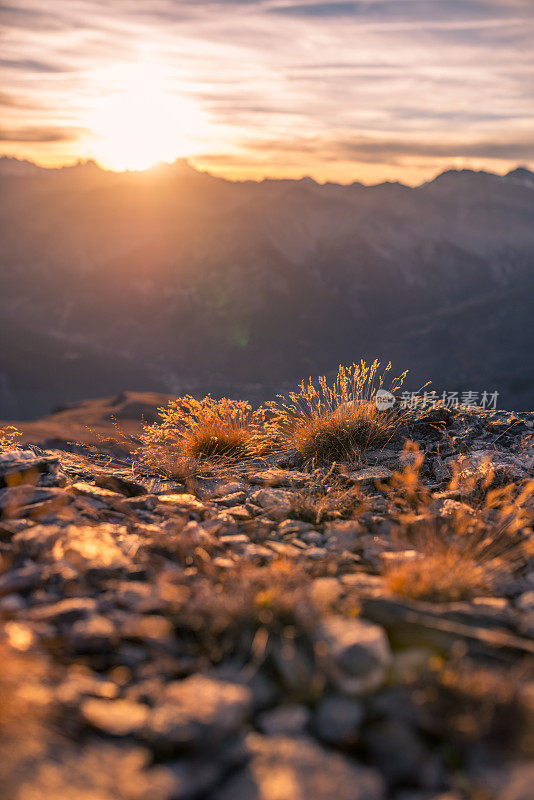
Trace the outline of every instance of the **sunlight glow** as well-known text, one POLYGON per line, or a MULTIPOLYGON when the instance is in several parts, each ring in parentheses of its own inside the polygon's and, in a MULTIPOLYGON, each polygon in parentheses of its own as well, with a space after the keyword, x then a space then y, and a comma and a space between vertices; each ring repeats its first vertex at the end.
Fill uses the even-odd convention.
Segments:
POLYGON ((95 98, 88 112, 86 124, 93 137, 88 154, 106 168, 114 170, 144 170, 160 162, 172 162, 177 158, 190 156, 197 152, 208 129, 207 120, 194 101, 176 93, 176 83, 154 66, 142 64, 127 64, 95 76, 94 84, 103 87, 102 96, 95 98))

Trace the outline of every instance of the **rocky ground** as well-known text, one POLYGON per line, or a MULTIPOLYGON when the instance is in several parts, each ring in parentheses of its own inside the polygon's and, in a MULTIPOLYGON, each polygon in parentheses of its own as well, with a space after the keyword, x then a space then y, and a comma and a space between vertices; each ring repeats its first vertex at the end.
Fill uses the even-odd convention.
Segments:
POLYGON ((499 561, 497 570, 455 593, 454 584, 427 597, 390 579, 395 567, 429 557, 429 535, 463 519, 481 519, 489 538, 494 537, 499 487, 512 483, 511 505, 534 472, 534 415, 461 409, 417 410, 387 449, 366 453, 362 464, 306 472, 291 451, 182 483, 139 474, 133 465, 94 455, 26 447, 0 453, 0 612, 3 622, 0 685, 0 758, 5 800, 196 800, 469 800, 525 800, 532 796, 534 737, 534 552, 532 548, 532 502, 526 491, 508 544, 522 557, 499 561), (420 452, 402 448, 405 438, 417 442, 420 452))

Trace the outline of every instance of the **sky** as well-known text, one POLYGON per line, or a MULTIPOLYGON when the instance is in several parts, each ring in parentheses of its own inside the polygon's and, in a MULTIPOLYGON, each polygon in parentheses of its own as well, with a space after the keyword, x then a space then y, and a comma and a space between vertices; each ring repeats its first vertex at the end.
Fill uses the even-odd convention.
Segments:
POLYGON ((191 0, 13 0, 0 6, 0 152, 53 167, 92 157, 109 169, 143 169, 159 161, 185 157, 198 167, 233 179, 311 176, 318 180, 377 182, 390 179, 416 184, 447 168, 473 168, 504 172, 520 164, 534 167, 534 0, 191 0))

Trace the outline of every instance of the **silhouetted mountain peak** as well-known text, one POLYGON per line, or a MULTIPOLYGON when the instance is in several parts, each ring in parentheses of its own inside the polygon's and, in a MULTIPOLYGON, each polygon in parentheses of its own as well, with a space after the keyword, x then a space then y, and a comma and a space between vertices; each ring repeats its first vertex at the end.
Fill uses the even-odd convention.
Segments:
POLYGON ((0 175, 15 175, 26 176, 36 174, 41 171, 42 168, 30 161, 24 160, 11 156, 0 156, 0 175))
POLYGON ((461 183, 465 185, 470 184, 474 185, 500 177, 494 173, 483 170, 463 169, 448 169, 436 176, 433 180, 429 181, 426 185, 452 185, 457 186, 461 183))
POLYGON ((515 183, 519 183, 527 186, 530 188, 534 188, 534 173, 526 167, 522 166, 511 171, 505 176, 507 180, 511 180, 515 183))

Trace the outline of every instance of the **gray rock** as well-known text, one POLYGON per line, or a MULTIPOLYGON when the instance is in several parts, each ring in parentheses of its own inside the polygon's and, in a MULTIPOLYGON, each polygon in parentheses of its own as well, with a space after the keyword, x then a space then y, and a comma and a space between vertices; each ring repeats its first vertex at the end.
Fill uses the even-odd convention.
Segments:
POLYGON ((298 736, 304 733, 309 723, 311 716, 309 709, 303 705, 285 705, 279 706, 262 713, 257 720, 257 724, 262 733, 272 736, 298 736))
MULTIPOLYGON (((482 481, 490 471, 494 473, 492 486, 503 485, 513 481, 520 482, 534 475, 534 460, 528 456, 505 453, 494 450, 475 450, 459 459, 460 473, 460 479, 467 479, 472 478, 482 481)), ((456 459, 453 457, 446 459, 451 465, 456 459)))
POLYGON ((518 608, 525 611, 534 611, 534 590, 530 590, 521 594, 515 601, 518 608))
POLYGON ((290 693, 291 699, 307 700, 314 694, 315 686, 316 670, 310 654, 294 640, 287 638, 283 640, 275 640, 272 644, 271 656, 277 675, 286 691, 290 693))
POLYGON ((159 494, 158 497, 159 506, 161 506, 162 511, 169 512, 175 511, 188 513, 195 512, 202 514, 205 512, 206 508, 205 504, 199 500, 194 495, 186 493, 179 494, 170 493, 172 494, 159 494))
POLYGON ((365 462, 370 465, 382 464, 386 462, 398 462, 399 455, 396 451, 388 449, 372 450, 367 449, 365 452, 365 462))
POLYGON ((440 482, 447 481, 451 478, 452 473, 450 467, 444 462, 442 458, 437 457, 432 460, 432 467, 436 480, 440 482))
POLYGON ((309 474, 295 471, 271 468, 254 474, 249 476, 249 482, 253 485, 259 485, 273 488, 278 487, 302 486, 309 482, 310 478, 309 474))
POLYGON ((13 593, 24 593, 40 585, 43 580, 43 571, 41 567, 33 564, 28 564, 16 569, 10 569, 0 575, 0 598, 13 593))
POLYGON ((473 776, 476 787, 490 800, 531 800, 534 783, 534 763, 525 761, 520 761, 501 767, 497 765, 478 770, 473 776))
POLYGON ((436 789, 440 787, 440 782, 443 777, 443 773, 435 759, 430 754, 412 727, 397 719, 387 719, 374 723, 365 730, 365 744, 372 764, 377 767, 390 784, 411 782, 424 788, 436 789))
POLYGON ((12 593, 0 598, 0 615, 4 615, 8 617, 21 611, 26 608, 27 604, 26 600, 19 593, 12 593))
POLYGON ((237 552, 243 551, 250 543, 250 539, 244 534, 226 534, 221 536, 219 540, 221 545, 237 552))
POLYGON ((189 677, 181 681, 174 681, 165 687, 163 697, 150 714, 144 732, 145 738, 154 746, 164 749, 180 746, 184 747, 213 745, 238 732, 250 713, 252 706, 252 694, 246 686, 219 680, 198 674, 189 677))
POLYGON ((91 569, 107 570, 111 573, 131 566, 131 560, 130 556, 135 554, 136 544, 141 541, 135 535, 127 534, 126 530, 120 526, 103 523, 94 526, 72 524, 61 530, 60 535, 56 541, 52 555, 56 561, 62 559, 68 564, 79 571, 85 571, 91 569))
POLYGON ((95 476, 95 484, 97 486, 128 497, 133 497, 145 494, 146 490, 145 486, 141 483, 135 480, 126 477, 117 473, 110 473, 102 472, 95 476))
POLYGON ((140 734, 148 719, 150 710, 148 706, 128 700, 120 699, 109 700, 97 698, 88 698, 81 703, 80 714, 83 720, 93 727, 109 735, 121 737, 140 734))
POLYGON ((62 528, 57 525, 43 525, 39 524, 24 528, 14 536, 12 540, 15 552, 19 555, 34 559, 38 559, 45 554, 50 554, 55 543, 62 535, 62 528))
POLYGON ((523 613, 522 618, 520 619, 518 627, 520 632, 524 635, 530 638, 534 638, 534 608, 523 613))
POLYGON ((12 486, 23 483, 37 483, 45 475, 53 476, 59 474, 58 457, 42 456, 36 456, 32 450, 11 450, 0 454, 0 487, 12 486))
POLYGON ((290 514, 293 501, 293 494, 283 489, 272 489, 261 489, 252 493, 249 497, 250 501, 264 509, 272 519, 279 520, 286 519, 290 514))
POLYGON ((124 581, 118 581, 113 588, 113 592, 109 598, 119 607, 135 613, 152 613, 156 611, 160 611, 165 606, 165 602, 158 594, 153 585, 140 581, 126 580, 124 581))
POLYGON ((294 558, 300 555, 300 550, 290 543, 273 540, 270 539, 265 541, 265 547, 267 547, 274 552, 277 556, 281 557, 294 558))
POLYGON ((317 545, 322 543, 324 539, 324 536, 315 530, 310 530, 300 535, 301 540, 308 544, 317 545))
POLYGON ((290 519, 286 519, 281 522, 278 527, 278 532, 280 536, 286 536, 294 534, 301 536, 306 533, 311 531, 313 529, 313 525, 303 521, 290 519))
POLYGON ((341 747, 348 747, 354 745, 359 739, 360 729, 364 714, 363 706, 355 700, 339 695, 329 695, 322 699, 315 710, 313 722, 314 728, 320 739, 327 743, 341 747))
POLYGON ((322 547, 312 546, 307 550, 306 554, 307 558, 311 560, 322 561, 328 556, 328 552, 326 548, 322 547))
POLYGON ((217 747, 216 753, 211 754, 208 759, 205 754, 189 754, 182 759, 165 763, 165 768, 173 777, 172 793, 171 794, 172 800, 203 800, 209 791, 216 787, 224 776, 226 772, 239 766, 247 760, 248 754, 242 738, 237 738, 217 747))
POLYGON ((393 471, 385 467, 376 466, 378 467, 371 467, 350 473, 347 477, 352 483, 363 486, 367 485, 371 485, 377 482, 388 482, 393 476, 393 471))
POLYGON ((247 496, 244 491, 238 491, 231 494, 216 498, 214 502, 218 505, 229 508, 241 505, 245 502, 247 496))
POLYGON ((64 599, 52 604, 34 607, 26 615, 27 618, 37 622, 44 622, 56 624, 70 624, 81 618, 85 617, 93 613, 96 609, 97 604, 95 598, 88 598, 75 597, 64 599))
POLYGON ((325 528, 326 545, 328 549, 337 552, 342 552, 346 550, 351 552, 358 548, 359 541, 363 531, 361 524, 355 520, 343 520, 345 521, 326 522, 325 528))
POLYGON ((246 491, 247 487, 245 483, 241 481, 224 481, 217 485, 214 489, 212 495, 216 498, 222 498, 242 491, 246 491))
POLYGON ((36 516, 45 512, 57 511, 70 502, 70 498, 61 488, 49 487, 39 487, 28 484, 8 486, 0 490, 0 515, 5 518, 29 516, 36 516))
POLYGON ((229 779, 222 789, 214 793, 213 800, 299 800, 366 800, 381 800, 384 796, 384 786, 378 773, 340 755, 327 750, 310 740, 301 738, 265 737, 251 733, 247 738, 247 745, 251 753, 251 759, 248 765, 229 779))
POLYGON ((96 614, 87 618, 77 620, 67 632, 65 636, 70 648, 76 653, 95 653, 108 651, 115 645, 115 626, 112 620, 108 617, 96 614))
POLYGON ((138 511, 153 512, 157 507, 159 500, 158 496, 154 494, 143 494, 130 497, 122 501, 120 508, 131 511, 138 511))
POLYGON ((384 568, 390 568, 401 565, 415 560, 422 557, 418 551, 409 549, 411 550, 393 551, 388 551, 384 552, 379 555, 380 560, 384 568))
POLYGON ((252 515, 249 509, 244 505, 238 505, 230 508, 228 513, 233 520, 240 521, 245 521, 251 519, 252 515))
MULTIPOLYGON (((52 741, 48 743, 53 750, 53 758, 42 764, 36 776, 37 780, 33 782, 31 769, 25 774, 24 793, 36 800, 47 798, 66 800, 123 800, 171 800, 174 781, 171 773, 161 766, 150 767, 150 754, 143 748, 137 746, 89 741, 82 747, 69 743, 52 741)), ((8 800, 8 792, 3 795, 8 800)), ((15 795, 9 794, 10 800, 15 795)))
POLYGON ((386 634, 380 626, 358 619, 349 619, 335 614, 325 618, 318 628, 316 639, 318 656, 327 674, 339 690, 350 695, 357 695, 377 689, 382 684, 391 661, 391 654, 386 634))

